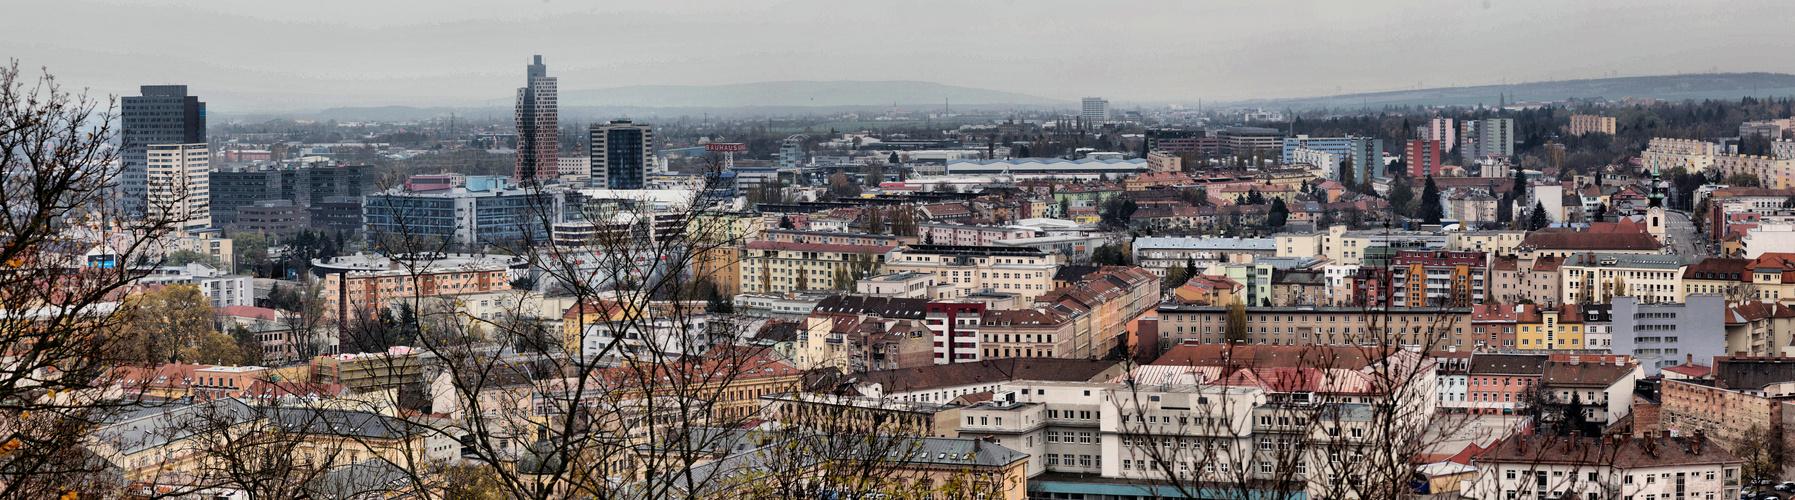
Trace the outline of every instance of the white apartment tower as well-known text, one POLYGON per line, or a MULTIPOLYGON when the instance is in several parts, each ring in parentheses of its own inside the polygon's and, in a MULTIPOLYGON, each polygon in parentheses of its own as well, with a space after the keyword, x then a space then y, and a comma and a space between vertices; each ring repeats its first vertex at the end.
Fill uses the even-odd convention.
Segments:
POLYGON ((1081 118, 1087 123, 1096 124, 1108 121, 1110 118, 1108 101, 1100 97, 1087 97, 1082 100, 1081 118))
POLYGON ((205 229, 210 226, 209 159, 209 146, 203 143, 188 144, 153 144, 147 146, 147 175, 146 190, 147 212, 151 217, 166 218, 178 222, 179 229, 188 230, 205 229))

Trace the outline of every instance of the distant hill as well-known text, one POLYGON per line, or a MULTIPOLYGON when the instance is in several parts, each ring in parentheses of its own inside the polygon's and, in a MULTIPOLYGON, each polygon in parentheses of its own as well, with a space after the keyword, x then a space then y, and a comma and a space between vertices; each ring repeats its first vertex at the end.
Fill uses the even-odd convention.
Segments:
POLYGON ((1452 105, 1469 106, 1481 104, 1493 106, 1506 96, 1507 103, 1522 101, 1553 101, 1571 98, 1601 97, 1614 100, 1624 97, 1647 97, 1672 100, 1691 99, 1737 99, 1745 95, 1772 96, 1795 95, 1795 75, 1775 73, 1712 73, 1705 74, 1670 75, 1590 79, 1463 87, 1453 87, 1340 95, 1320 97, 1277 99, 1259 99, 1230 103, 1237 106, 1251 106, 1277 110, 1292 109, 1379 107, 1389 105, 1452 105))
POLYGON ((945 102, 950 105, 993 105, 997 104, 1040 105, 1066 104, 1071 102, 1015 93, 914 81, 785 81, 713 86, 633 86, 586 90, 562 90, 558 96, 561 106, 676 108, 795 107, 879 106, 939 106, 945 102))

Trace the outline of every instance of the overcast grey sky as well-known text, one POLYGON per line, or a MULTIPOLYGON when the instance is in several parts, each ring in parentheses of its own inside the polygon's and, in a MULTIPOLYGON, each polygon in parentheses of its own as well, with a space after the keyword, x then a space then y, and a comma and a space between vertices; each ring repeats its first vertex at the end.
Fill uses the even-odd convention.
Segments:
POLYGON ((1407 88, 1709 71, 1795 72, 1789 28, 1795 25, 1795 8, 1786 0, 1714 2, 1653 0, 1205 1, 1032 1, 1028 0, 703 2, 660 0, 622 2, 430 0, 314 0, 282 2, 158 0, 0 0, 0 55, 20 58, 25 66, 47 66, 67 84, 109 93, 133 93, 140 84, 186 84, 219 109, 286 109, 335 105, 460 105, 482 100, 509 103, 531 54, 542 54, 563 90, 642 85, 706 85, 791 80, 918 80, 1068 99, 1097 94, 1115 101, 1183 101, 1322 95, 1407 88))

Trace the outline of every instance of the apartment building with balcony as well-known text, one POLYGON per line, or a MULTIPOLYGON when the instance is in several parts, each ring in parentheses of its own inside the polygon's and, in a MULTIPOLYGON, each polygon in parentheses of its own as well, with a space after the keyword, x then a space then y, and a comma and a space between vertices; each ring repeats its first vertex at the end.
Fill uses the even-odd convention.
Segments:
POLYGON ((1416 307, 1467 307, 1482 303, 1485 296, 1485 284, 1489 269, 1487 255, 1482 252, 1463 252, 1412 250, 1398 252, 1391 267, 1392 293, 1400 294, 1388 303, 1416 307))

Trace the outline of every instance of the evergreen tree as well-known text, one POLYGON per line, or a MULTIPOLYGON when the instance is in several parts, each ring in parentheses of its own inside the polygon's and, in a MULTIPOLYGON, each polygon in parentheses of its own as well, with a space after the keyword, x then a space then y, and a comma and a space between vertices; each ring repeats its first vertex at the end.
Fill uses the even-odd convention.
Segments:
POLYGON ((1443 209, 1441 195, 1431 174, 1426 177, 1421 200, 1421 206, 1423 222, 1429 224, 1439 224, 1443 216, 1443 209))
POLYGON ((1404 179, 1400 178, 1396 178, 1392 180, 1392 186, 1389 192, 1388 201, 1393 209, 1403 216, 1412 217, 1416 214, 1410 213, 1406 213, 1409 205, 1414 197, 1412 190, 1404 179))
POLYGON ((1284 227, 1287 223, 1289 212, 1288 208, 1282 198, 1274 198, 1268 219, 1268 226, 1273 227, 1284 227))
POLYGON ((1548 227, 1551 223, 1543 204, 1536 202, 1535 206, 1531 211, 1528 228, 1530 230, 1539 230, 1548 227))
POLYGON ((788 230, 795 229, 795 225, 788 216, 781 216, 781 218, 778 227, 781 229, 786 229, 788 230))
POLYGON ((1514 183, 1512 191, 1512 199, 1517 200, 1526 199, 1527 187, 1524 171, 1517 167, 1514 171, 1514 183))

